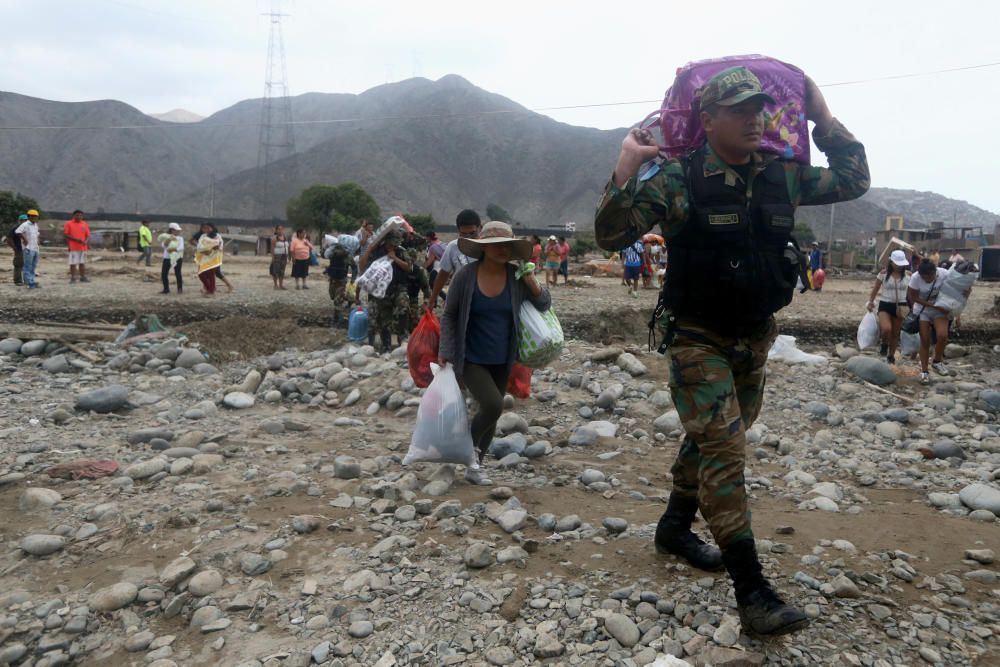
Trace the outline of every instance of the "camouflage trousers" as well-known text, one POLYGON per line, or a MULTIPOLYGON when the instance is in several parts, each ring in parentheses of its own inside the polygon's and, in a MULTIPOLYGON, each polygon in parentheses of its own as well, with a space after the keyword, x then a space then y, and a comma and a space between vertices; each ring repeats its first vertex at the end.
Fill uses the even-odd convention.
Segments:
POLYGON ((369 303, 370 316, 373 316, 374 332, 380 333, 386 330, 397 335, 401 340, 408 335, 409 301, 407 293, 403 290, 398 290, 387 294, 385 298, 370 298, 369 303))
POLYGON ((348 297, 346 293, 347 279, 331 279, 329 282, 329 294, 330 298, 333 302, 333 318, 335 322, 339 322, 342 315, 345 316, 349 314, 350 309, 350 305, 348 297))
POLYGON ((768 351, 777 335, 777 326, 772 317, 758 332, 746 337, 737 338, 722 336, 702 326, 684 320, 677 323, 677 335, 670 347, 671 370, 670 385, 675 405, 686 434, 671 471, 673 476, 673 492, 685 497, 697 497, 699 508, 720 548, 741 540, 752 539, 751 518, 745 487, 746 442, 745 431, 759 415, 765 387, 765 365, 768 351))

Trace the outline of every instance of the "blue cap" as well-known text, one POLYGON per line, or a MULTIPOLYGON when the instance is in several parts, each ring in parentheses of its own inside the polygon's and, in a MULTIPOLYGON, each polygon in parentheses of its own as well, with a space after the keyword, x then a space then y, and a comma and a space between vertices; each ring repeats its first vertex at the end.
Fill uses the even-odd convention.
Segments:
POLYGON ((28 216, 25 214, 21 214, 20 216, 19 214, 18 220, 19 222, 28 220, 28 216))

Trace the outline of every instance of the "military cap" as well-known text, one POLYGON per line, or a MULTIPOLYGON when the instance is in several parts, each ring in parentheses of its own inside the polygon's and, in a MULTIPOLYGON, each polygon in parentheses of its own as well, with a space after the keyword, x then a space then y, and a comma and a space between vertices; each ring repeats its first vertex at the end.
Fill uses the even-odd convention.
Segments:
POLYGON ((761 82, 747 67, 737 66, 720 71, 709 80, 702 89, 700 100, 700 109, 704 109, 713 104, 724 106, 732 106, 752 98, 759 97, 774 105, 774 99, 762 91, 761 82))

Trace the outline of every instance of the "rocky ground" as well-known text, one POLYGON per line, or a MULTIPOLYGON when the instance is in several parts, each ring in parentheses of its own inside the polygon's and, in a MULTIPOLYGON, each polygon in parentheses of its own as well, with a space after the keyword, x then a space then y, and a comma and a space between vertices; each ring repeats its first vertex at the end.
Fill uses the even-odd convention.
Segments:
MULTIPOLYGON (((402 466, 421 393, 408 377, 403 349, 381 357, 324 329, 297 327, 300 313, 323 312, 325 293, 284 292, 293 309, 270 325, 254 314, 267 307, 268 284, 247 274, 235 294, 210 301, 193 294, 169 298, 192 314, 171 336, 133 345, 83 344, 94 363, 53 341, 0 341, 0 627, 0 665, 217 665, 647 665, 674 655, 693 665, 1000 665, 1000 588, 994 554, 1000 542, 1000 348, 971 336, 949 349, 951 375, 920 386, 912 362, 893 369, 833 341, 857 310, 858 283, 798 298, 785 323, 828 312, 827 343, 803 345, 826 360, 813 366, 772 362, 764 410, 749 434, 748 477, 759 551, 776 586, 815 619, 807 631, 764 643, 741 634, 728 578, 693 570, 652 550, 652 533, 671 486, 668 469, 683 435, 665 383, 667 360, 644 351, 645 338, 615 318, 615 307, 637 314, 612 284, 556 291, 556 306, 575 334, 558 362, 534 375, 532 399, 511 401, 487 467, 493 486, 471 487, 453 465, 402 466), (198 314, 220 314, 219 323, 198 322, 198 314)), ((97 304, 136 311, 136 290, 95 272, 96 285, 53 285, 30 293, 5 285, 1 322, 90 307, 88 319, 113 319, 97 304)), ((967 328, 989 332, 995 324, 968 318, 967 328)))

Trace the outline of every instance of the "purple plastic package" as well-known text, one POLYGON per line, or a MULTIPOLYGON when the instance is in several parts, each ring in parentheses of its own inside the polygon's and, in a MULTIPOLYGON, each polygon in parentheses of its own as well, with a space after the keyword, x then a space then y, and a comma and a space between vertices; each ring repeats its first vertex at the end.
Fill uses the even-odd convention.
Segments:
POLYGON ((679 157, 701 145, 705 137, 699 118, 698 99, 703 85, 720 70, 735 66, 745 66, 758 77, 764 91, 774 98, 776 105, 765 105, 765 129, 761 143, 761 151, 806 164, 810 163, 810 146, 805 111, 805 75, 800 69, 775 59, 760 55, 741 55, 691 62, 678 69, 673 83, 667 91, 661 109, 651 114, 643 123, 643 127, 659 127, 662 137, 661 150, 671 157, 679 157))

